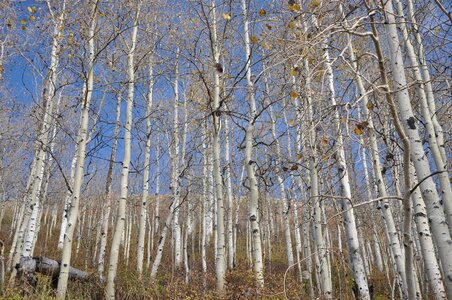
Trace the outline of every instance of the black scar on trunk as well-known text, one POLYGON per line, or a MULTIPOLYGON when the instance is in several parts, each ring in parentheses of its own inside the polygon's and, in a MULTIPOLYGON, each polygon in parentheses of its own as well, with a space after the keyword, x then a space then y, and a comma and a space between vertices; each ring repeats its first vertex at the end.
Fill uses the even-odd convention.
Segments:
POLYGON ((415 122, 415 118, 413 117, 411 117, 406 120, 409 127, 409 128, 414 130, 415 128, 416 130, 415 122))

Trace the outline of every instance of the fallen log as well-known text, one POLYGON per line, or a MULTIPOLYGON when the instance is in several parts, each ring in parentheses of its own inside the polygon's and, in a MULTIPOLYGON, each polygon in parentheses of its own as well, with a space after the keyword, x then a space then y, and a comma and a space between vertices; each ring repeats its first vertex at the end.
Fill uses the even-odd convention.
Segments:
MULTIPOLYGON (((60 270, 60 262, 46 257, 29 257, 27 258, 22 258, 16 266, 17 272, 17 278, 23 281, 27 281, 30 285, 35 286, 36 280, 35 273, 39 273, 47 276, 51 276, 54 283, 57 282, 60 270)), ((71 267, 69 269, 69 280, 79 280, 83 281, 89 279, 89 274, 81 270, 71 267)))

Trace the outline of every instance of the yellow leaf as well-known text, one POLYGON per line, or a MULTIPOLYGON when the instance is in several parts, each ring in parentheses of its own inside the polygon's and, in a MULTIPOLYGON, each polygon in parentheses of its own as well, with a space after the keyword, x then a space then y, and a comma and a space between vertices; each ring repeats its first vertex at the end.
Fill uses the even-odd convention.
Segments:
POLYGON ((19 22, 23 25, 25 25, 27 22, 27 20, 25 19, 23 19, 19 22))
POLYGON ((291 91, 290 95, 292 99, 293 98, 295 99, 298 98, 299 95, 297 91, 291 91))
POLYGON ((223 13, 223 18, 227 21, 229 21, 231 18, 230 14, 228 13, 223 13))
POLYGON ((37 10, 35 6, 31 7, 27 7, 27 10, 31 13, 36 13, 37 10))
POLYGON ((261 8, 259 11, 259 15, 261 16, 265 16, 266 14, 266 13, 265 9, 261 8))
POLYGON ((294 120, 292 119, 288 121, 288 125, 291 126, 295 125, 294 124, 294 120))
POLYGON ((288 26, 290 29, 294 29, 295 27, 295 22, 294 21, 290 21, 288 25, 288 26))
POLYGON ((355 134, 360 135, 363 133, 362 129, 358 127, 355 127, 354 130, 355 134))
POLYGON ((366 104, 367 109, 372 110, 374 108, 374 104, 370 101, 366 104))
POLYGON ((290 70, 290 75, 293 76, 298 76, 299 74, 299 69, 298 67, 294 67, 294 68, 290 70))
POLYGON ((319 6, 321 4, 321 0, 313 0, 311 3, 311 7, 315 8, 319 6))
POLYGON ((300 11, 301 9, 300 5, 298 3, 294 3, 294 4, 289 6, 289 10, 292 11, 300 11))
POLYGON ((30 15, 29 18, 30 21, 32 21, 36 20, 36 17, 32 15, 30 15))
POLYGON ((262 47, 267 50, 270 50, 271 48, 271 47, 267 42, 263 42, 262 47))
POLYGON ((258 38, 254 35, 253 34, 250 38, 250 40, 252 44, 256 44, 258 42, 258 38))
POLYGON ((296 155, 296 159, 299 160, 302 158, 302 154, 301 153, 297 153, 296 155))

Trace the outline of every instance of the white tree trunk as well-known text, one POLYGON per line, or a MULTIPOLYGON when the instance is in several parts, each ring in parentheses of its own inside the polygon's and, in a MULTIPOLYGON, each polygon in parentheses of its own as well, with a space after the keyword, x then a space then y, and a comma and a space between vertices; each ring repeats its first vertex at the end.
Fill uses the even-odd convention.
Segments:
POLYGON ((152 112, 153 94, 153 59, 151 54, 149 61, 149 82, 147 99, 146 122, 146 141, 145 152, 142 189, 142 198, 140 208, 139 233, 138 234, 137 257, 137 270, 141 277, 143 267, 143 263, 145 243, 145 238, 148 202, 149 178, 150 159, 151 141, 151 123, 150 116, 152 112))
POLYGON ((77 143, 77 160, 75 172, 72 199, 70 206, 67 228, 64 239, 63 250, 58 281, 57 294, 57 299, 64 299, 66 295, 72 251, 72 243, 79 215, 79 204, 81 188, 83 182, 85 157, 87 141, 87 136, 89 120, 89 113, 94 81, 94 70, 95 54, 94 38, 96 25, 97 9, 97 1, 92 1, 90 27, 88 37, 89 54, 88 67, 88 74, 83 91, 83 102, 81 114, 80 130, 77 143))
POLYGON ((141 1, 138 1, 136 9, 136 13, 131 35, 131 44, 128 50, 127 68, 128 82, 128 95, 126 113, 126 123, 124 127, 124 154, 122 166, 120 189, 120 196, 116 221, 116 224, 111 247, 108 272, 106 292, 106 299, 115 299, 115 281, 119 257, 119 248, 124 229, 126 214, 126 209, 128 193, 128 179, 130 163, 131 149, 132 112, 134 97, 134 89, 135 79, 134 60, 135 50, 137 42, 138 22, 140 11, 141 1))
POLYGON ((411 42, 408 31, 406 27, 406 21, 404 17, 402 4, 399 0, 395 0, 400 18, 399 19, 399 26, 402 30, 403 36, 403 40, 405 44, 406 53, 410 61, 413 74, 416 81, 416 93, 418 97, 423 118, 423 122, 426 129, 426 135, 428 139, 431 152, 436 168, 440 182, 441 190, 440 192, 442 196, 446 215, 446 219, 449 225, 450 230, 452 227, 452 193, 451 186, 447 169, 447 165, 443 159, 437 139, 437 135, 435 131, 433 118, 432 115, 436 115, 436 112, 432 113, 429 108, 426 91, 418 61, 420 59, 415 55, 415 50, 411 42))
MULTIPOLYGON (((51 54, 51 60, 47 76, 44 82, 42 97, 43 96, 44 111, 42 115, 43 119, 39 131, 36 142, 35 156, 27 185, 25 196, 24 207, 21 211, 20 217, 17 224, 16 231, 10 253, 10 258, 11 264, 7 267, 14 266, 18 263, 25 248, 29 248, 30 250, 25 250, 25 254, 31 252, 31 243, 24 245, 27 231, 25 229, 32 227, 32 232, 34 237, 34 232, 35 222, 39 206, 39 194, 41 189, 43 178, 43 172, 45 168, 45 161, 49 137, 53 115, 53 105, 57 80, 57 72, 59 65, 59 61, 62 33, 62 27, 65 16, 65 2, 63 2, 61 14, 57 17, 53 16, 54 29, 53 34, 51 54)), ((17 270, 13 268, 10 279, 10 285, 13 281, 17 270)))
POLYGON ((259 221, 259 197, 258 182, 255 173, 255 162, 252 158, 253 144, 254 126, 257 117, 256 110, 256 104, 254 94, 254 84, 251 78, 252 74, 251 69, 251 49, 248 14, 246 0, 241 1, 244 18, 244 32, 246 56, 246 65, 245 67, 248 91, 247 89, 250 109, 249 120, 245 136, 245 158, 244 162, 247 172, 249 189, 249 198, 248 215, 252 239, 252 244, 254 271, 256 276, 256 280, 259 287, 263 287, 264 283, 263 268, 263 263, 261 237, 259 221))
POLYGON ((169 209, 167 217, 162 229, 158 245, 157 246, 157 250, 156 254, 151 271, 151 275, 150 276, 152 280, 156 279, 158 269, 161 261, 165 243, 169 227, 170 227, 174 215, 175 207, 175 201, 173 200, 169 209))
MULTIPOLYGON (((216 204, 216 213, 215 217, 216 223, 216 236, 215 245, 216 243, 215 269, 217 281, 216 283, 218 291, 223 291, 225 282, 224 280, 225 274, 226 251, 225 238, 224 212, 223 195, 223 186, 221 172, 221 147, 220 142, 221 128, 220 83, 220 72, 217 68, 213 68, 214 83, 212 121, 213 125, 212 132, 213 169, 216 204)), ((212 1, 212 23, 211 27, 212 47, 212 54, 215 66, 220 65, 220 53, 217 35, 217 27, 216 4, 212 1)))
MULTIPOLYGON (((351 62, 356 74, 355 80, 359 93, 363 100, 363 108, 364 116, 368 123, 368 132, 370 143, 370 149, 373 163, 374 177, 378 189, 379 197, 383 198, 378 208, 380 209, 385 223, 385 227, 388 237, 391 251, 396 267, 396 276, 401 289, 406 291, 406 278, 404 258, 401 244, 396 226, 394 220, 391 207, 388 200, 388 196, 380 162, 380 154, 374 127, 372 116, 368 108, 370 103, 360 73, 358 69, 357 60, 355 56, 352 42, 350 42, 348 48, 351 62)), ((386 77, 380 64, 380 74, 384 82, 386 77)))
MULTIPOLYGON (((438 262, 437 257, 427 216, 427 213, 424 201, 419 191, 419 188, 416 188, 411 196, 413 204, 413 213, 415 221, 422 253, 422 257, 424 261, 424 266, 428 281, 432 289, 435 299, 445 299, 447 298, 440 269, 438 262)), ((417 184, 414 167, 411 164, 411 179, 413 185, 417 184)))
MULTIPOLYGON (((202 271, 205 278, 207 270, 207 266, 206 247, 207 240, 206 240, 208 232, 208 213, 210 209, 208 197, 208 179, 207 181, 208 169, 207 165, 208 163, 208 147, 207 142, 203 142, 202 146, 203 152, 203 158, 202 181, 203 190, 202 195, 202 226, 201 249, 202 271)), ((206 124, 204 124, 203 129, 203 135, 207 136, 206 124)))
POLYGON ((115 126, 112 145, 110 156, 109 165, 107 173, 106 185, 105 194, 105 202, 106 200, 105 210, 102 215, 100 244, 98 260, 97 267, 97 272, 100 278, 103 279, 104 266, 105 262, 106 249, 108 236, 109 226, 109 222, 111 210, 112 202, 112 192, 113 170, 114 165, 115 161, 118 138, 120 126, 121 105, 123 88, 118 93, 117 97, 115 126))
POLYGON ((289 267, 294 264, 293 249, 292 243, 289 213, 290 213, 290 206, 289 201, 287 198, 285 186, 284 181, 281 175, 282 171, 280 167, 282 165, 281 158, 281 149, 279 141, 277 137, 276 128, 276 119, 275 119, 272 106, 269 106, 270 112, 270 120, 272 124, 272 136, 275 143, 276 149, 276 162, 275 171, 278 183, 280 195, 281 205, 281 213, 283 218, 284 228, 284 233, 286 244, 287 262, 289 267))
MULTIPOLYGON (((311 85, 311 77, 308 59, 304 59, 303 64, 304 71, 306 78, 306 99, 307 121, 306 123, 308 127, 307 130, 309 132, 308 143, 307 143, 309 151, 308 165, 310 186, 310 201, 313 208, 313 233, 315 254, 317 284, 321 293, 325 299, 332 299, 332 289, 331 272, 328 261, 328 249, 326 245, 324 234, 322 218, 322 208, 323 202, 320 196, 318 178, 318 163, 316 149, 316 132, 313 117, 314 114, 311 85)), ((307 247, 307 251, 306 256, 309 257, 310 247, 307 247)))
POLYGON ((175 75, 174 90, 175 94, 173 111, 174 115, 173 126, 173 157, 171 158, 173 167, 172 174, 172 189, 175 205, 173 224, 174 243, 174 247, 175 267, 180 267, 182 262, 182 253, 181 230, 179 222, 180 190, 180 168, 179 170, 180 158, 179 123, 179 53, 180 51, 178 47, 176 56, 175 75))
MULTIPOLYGON (((408 7, 409 13, 409 19, 415 35, 418 48, 418 57, 420 65, 426 95, 431 118, 434 126, 437 143, 440 150, 441 156, 444 163, 446 163, 447 159, 443 131, 442 127, 438 121, 434 93, 433 95, 432 81, 429 69, 426 60, 423 45, 423 39, 421 36, 421 31, 417 22, 415 18, 415 14, 412 0, 407 0, 408 7)), ((449 227, 451 230, 452 224, 449 222, 449 227)), ((450 213, 448 217, 450 221, 450 213)))
POLYGON ((404 129, 408 136, 411 148, 411 158, 416 169, 417 177, 420 182, 420 189, 427 205, 427 211, 435 240, 438 250, 443 272, 444 283, 449 297, 452 295, 452 243, 450 231, 447 225, 445 214, 441 204, 441 200, 436 189, 436 186, 431 176, 431 171, 428 160, 425 154, 419 133, 416 120, 413 113, 407 88, 407 84, 405 76, 404 64, 398 36, 397 28, 392 4, 392 0, 385 2, 384 8, 387 21, 386 27, 388 31, 388 41, 390 52, 390 60, 394 83, 395 97, 398 103, 398 107, 404 129))
MULTIPOLYGON (((343 213, 343 222, 345 231, 347 247, 354 278, 358 288, 358 292, 361 299, 370 299, 370 297, 365 268, 362 256, 360 252, 360 248, 353 206, 351 205, 352 197, 346 161, 343 139, 342 134, 338 133, 336 140, 337 150, 337 165, 338 175, 340 182, 340 186, 343 196, 347 199, 341 199, 340 206, 343 213)), ((328 42, 326 40, 322 47, 324 51, 324 60, 328 85, 328 96, 331 106, 337 107, 334 83, 334 77, 329 52, 328 42)), ((341 121, 338 110, 335 108, 334 117, 336 127, 340 129, 341 125, 341 121)))
POLYGON ((155 224, 154 225, 154 234, 158 234, 160 230, 160 175, 160 136, 161 135, 157 134, 156 158, 156 173, 155 194, 155 202, 154 215, 155 213, 154 220, 155 224))
POLYGON ((227 200, 227 223, 228 257, 228 268, 230 269, 234 268, 234 251, 235 247, 233 235, 233 229, 234 225, 233 220, 233 208, 234 204, 233 197, 232 185, 231 164, 229 136, 230 134, 228 118, 224 118, 225 133, 225 166, 226 178, 227 200))

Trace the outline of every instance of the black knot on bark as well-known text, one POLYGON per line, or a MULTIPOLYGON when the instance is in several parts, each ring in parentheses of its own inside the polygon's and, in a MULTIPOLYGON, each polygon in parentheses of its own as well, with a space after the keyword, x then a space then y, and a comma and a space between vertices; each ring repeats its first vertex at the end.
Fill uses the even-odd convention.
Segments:
POLYGON ((214 66, 216 70, 220 73, 224 73, 222 72, 224 71, 221 63, 215 63, 214 66))
POLYGON ((409 128, 414 130, 415 129, 416 129, 415 123, 415 119, 413 116, 411 117, 406 120, 409 127, 409 128))

